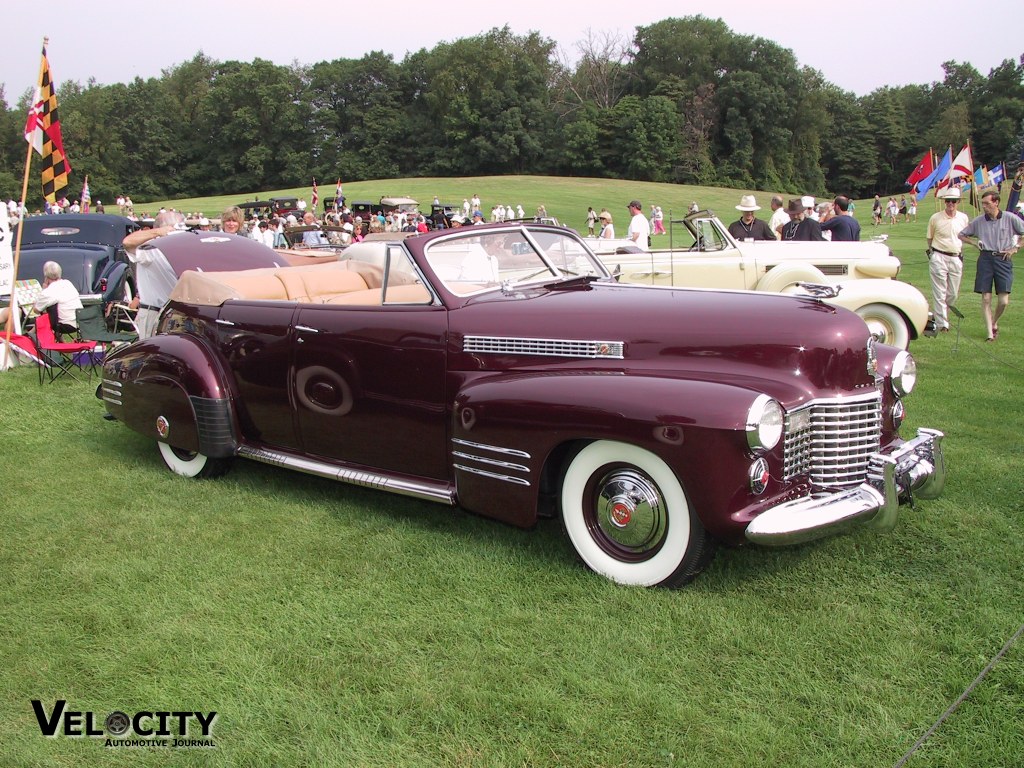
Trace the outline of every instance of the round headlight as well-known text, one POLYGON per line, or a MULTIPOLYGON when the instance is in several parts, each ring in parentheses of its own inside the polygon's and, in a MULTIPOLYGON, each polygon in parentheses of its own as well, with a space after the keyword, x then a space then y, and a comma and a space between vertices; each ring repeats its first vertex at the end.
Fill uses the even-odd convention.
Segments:
POLYGON ((748 410, 746 425, 747 441, 751 449, 755 451, 769 451, 777 445, 782 436, 784 420, 783 407, 775 400, 763 394, 758 396, 748 410))
POLYGON ((901 351, 894 360, 891 378, 893 386, 897 394, 901 396, 909 394, 913 389, 916 383, 916 361, 907 351, 901 351))

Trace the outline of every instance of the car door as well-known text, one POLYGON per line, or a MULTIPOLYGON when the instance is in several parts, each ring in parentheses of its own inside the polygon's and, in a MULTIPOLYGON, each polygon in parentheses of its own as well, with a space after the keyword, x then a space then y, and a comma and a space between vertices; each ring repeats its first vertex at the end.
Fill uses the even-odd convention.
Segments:
POLYGON ((239 417, 246 442, 299 451, 300 445, 293 416, 290 393, 290 381, 293 340, 292 322, 297 307, 293 302, 233 300, 223 303, 216 322, 219 347, 233 373, 238 391, 239 417))
POLYGON ((448 427, 446 385, 447 310, 439 304, 390 304, 376 305, 319 304, 300 305, 295 326, 296 333, 293 396, 303 451, 310 455, 352 463, 379 470, 442 480, 447 479, 448 427))

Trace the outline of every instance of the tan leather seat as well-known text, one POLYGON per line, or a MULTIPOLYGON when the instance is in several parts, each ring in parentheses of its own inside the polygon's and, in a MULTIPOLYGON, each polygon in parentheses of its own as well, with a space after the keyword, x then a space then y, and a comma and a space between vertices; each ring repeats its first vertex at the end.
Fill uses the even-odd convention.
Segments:
MULTIPOLYGON (((402 285, 388 288, 386 304, 426 304, 432 299, 429 292, 423 285, 402 285)), ((337 294, 324 302, 334 305, 358 305, 365 306, 382 305, 382 293, 380 289, 370 289, 368 290, 337 294)))

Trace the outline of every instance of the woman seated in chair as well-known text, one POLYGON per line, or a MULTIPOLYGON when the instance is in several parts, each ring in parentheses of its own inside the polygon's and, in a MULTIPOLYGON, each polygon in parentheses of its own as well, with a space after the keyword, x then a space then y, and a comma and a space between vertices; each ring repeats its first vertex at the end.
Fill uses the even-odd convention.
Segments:
POLYGON ((68 280, 62 278, 62 266, 54 261, 46 261, 43 267, 44 282, 41 294, 34 303, 34 309, 38 312, 46 311, 55 306, 56 316, 53 326, 56 335, 67 334, 74 335, 78 332, 76 313, 83 305, 76 287, 68 280))

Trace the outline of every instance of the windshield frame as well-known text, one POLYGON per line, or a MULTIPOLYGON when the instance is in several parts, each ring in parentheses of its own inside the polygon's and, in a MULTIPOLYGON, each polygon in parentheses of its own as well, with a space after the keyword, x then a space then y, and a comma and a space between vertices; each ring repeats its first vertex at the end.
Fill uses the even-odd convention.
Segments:
POLYGON ((593 253, 576 232, 567 228, 547 225, 517 224, 459 228, 450 234, 427 242, 423 252, 424 265, 433 277, 436 285, 452 295, 462 298, 494 291, 510 291, 521 287, 549 285, 586 275, 598 279, 613 279, 605 266, 593 253), (561 251, 562 259, 556 258, 556 249, 561 251), (545 247, 545 240, 552 241, 545 247))

